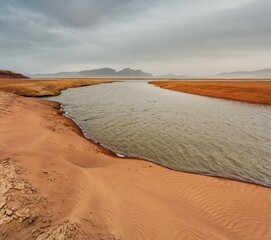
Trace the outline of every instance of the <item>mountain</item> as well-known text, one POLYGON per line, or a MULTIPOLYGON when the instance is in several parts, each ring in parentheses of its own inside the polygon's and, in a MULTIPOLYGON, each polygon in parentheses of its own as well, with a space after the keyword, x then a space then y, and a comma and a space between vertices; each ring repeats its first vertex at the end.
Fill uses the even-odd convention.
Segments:
POLYGON ((13 71, 4 70, 0 70, 0 78, 17 78, 22 79, 29 78, 19 73, 11 72, 13 71))
POLYGON ((271 69, 261 69, 263 70, 249 71, 244 71, 228 72, 224 72, 217 75, 217 76, 221 77, 230 78, 271 78, 271 69))
POLYGON ((120 71, 116 71, 115 69, 107 68, 103 68, 101 69, 87 70, 76 72, 62 72, 50 74, 41 74, 29 75, 33 78, 92 78, 97 77, 101 78, 116 77, 128 78, 133 77, 141 77, 146 78, 153 77, 152 74, 144 72, 140 70, 136 70, 128 68, 126 68, 120 71))
POLYGON ((144 72, 140 70, 135 70, 128 68, 126 68, 122 70, 117 73, 120 77, 128 77, 126 76, 135 77, 153 77, 153 75, 149 73, 144 72))

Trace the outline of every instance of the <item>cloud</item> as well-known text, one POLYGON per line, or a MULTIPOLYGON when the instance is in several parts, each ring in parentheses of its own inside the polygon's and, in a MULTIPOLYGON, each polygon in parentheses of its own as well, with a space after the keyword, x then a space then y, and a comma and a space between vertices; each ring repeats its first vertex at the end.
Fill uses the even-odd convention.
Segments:
POLYGON ((270 62, 271 18, 269 11, 271 4, 270 0, 227 0, 171 0, 167 1, 157 0, 45 0, 0 0, 0 49, 1 53, 0 68, 6 68, 26 73, 47 72, 69 70, 78 70, 106 66, 120 68, 129 66, 160 74, 169 72, 176 73, 182 73, 203 74, 243 69, 250 70, 263 67, 268 67, 268 61, 270 62))

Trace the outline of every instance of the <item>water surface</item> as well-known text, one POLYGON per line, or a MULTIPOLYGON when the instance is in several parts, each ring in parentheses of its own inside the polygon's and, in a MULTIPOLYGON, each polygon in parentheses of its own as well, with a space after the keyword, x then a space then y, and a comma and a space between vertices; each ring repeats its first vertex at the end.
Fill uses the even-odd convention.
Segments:
POLYGON ((264 185, 271 186, 271 106, 239 102, 194 95, 159 88, 144 82, 131 81, 70 89, 63 91, 61 95, 50 99, 62 103, 65 111, 78 123, 90 138, 121 155, 143 158, 153 161, 173 169, 244 180, 264 185))

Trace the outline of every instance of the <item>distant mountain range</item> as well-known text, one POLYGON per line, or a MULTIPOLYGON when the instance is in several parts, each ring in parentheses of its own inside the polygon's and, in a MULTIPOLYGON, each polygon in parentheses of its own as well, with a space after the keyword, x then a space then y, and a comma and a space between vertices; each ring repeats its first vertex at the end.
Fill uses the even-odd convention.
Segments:
POLYGON ((157 78, 176 79, 266 79, 270 78, 271 80, 271 68, 269 69, 265 69, 253 71, 244 71, 226 72, 220 73, 216 75, 208 75, 210 76, 204 75, 182 75, 168 74, 164 75, 156 76, 157 78))
POLYGON ((13 71, 4 70, 0 70, 0 78, 21 78, 19 79, 29 78, 19 73, 11 72, 13 71))
POLYGON ((216 75, 217 77, 228 78, 271 78, 271 69, 261 69, 263 70, 249 71, 244 71, 228 72, 224 72, 217 75, 216 75))
MULTIPOLYGON (((265 69, 253 71, 246 71, 224 72, 220 73, 216 75, 203 76, 197 75, 181 75, 169 74, 154 76, 150 73, 144 72, 141 70, 137 70, 126 68, 120 71, 116 71, 115 69, 107 68, 100 68, 102 69, 97 69, 81 71, 77 72, 63 72, 48 74, 39 74, 29 75, 27 76, 35 79, 58 78, 149 78, 156 77, 154 78, 175 79, 264 79, 271 78, 271 69, 265 69)), ((0 77, 27 78, 24 75, 4 70, 0 70, 0 77)))
POLYGON ((116 71, 115 69, 107 68, 104 68, 100 69, 88 70, 76 72, 62 72, 50 74, 41 74, 29 75, 29 77, 34 78, 93 78, 97 77, 102 78, 108 78, 112 77, 112 78, 116 77, 125 78, 134 78, 132 77, 146 78, 153 77, 153 75, 149 73, 144 72, 140 70, 136 70, 128 68, 126 68, 120 71, 116 71))

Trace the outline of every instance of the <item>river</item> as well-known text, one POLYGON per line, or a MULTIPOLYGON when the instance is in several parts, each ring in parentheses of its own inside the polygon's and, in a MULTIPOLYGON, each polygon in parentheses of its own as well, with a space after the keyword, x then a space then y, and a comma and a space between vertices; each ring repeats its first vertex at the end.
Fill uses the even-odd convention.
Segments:
POLYGON ((271 106, 233 101, 200 96, 163 89, 154 86, 143 81, 125 81, 64 90, 60 96, 48 98, 62 103, 64 109, 81 127, 88 137, 119 155, 142 158, 161 164, 172 169, 247 181, 271 187, 271 106))

